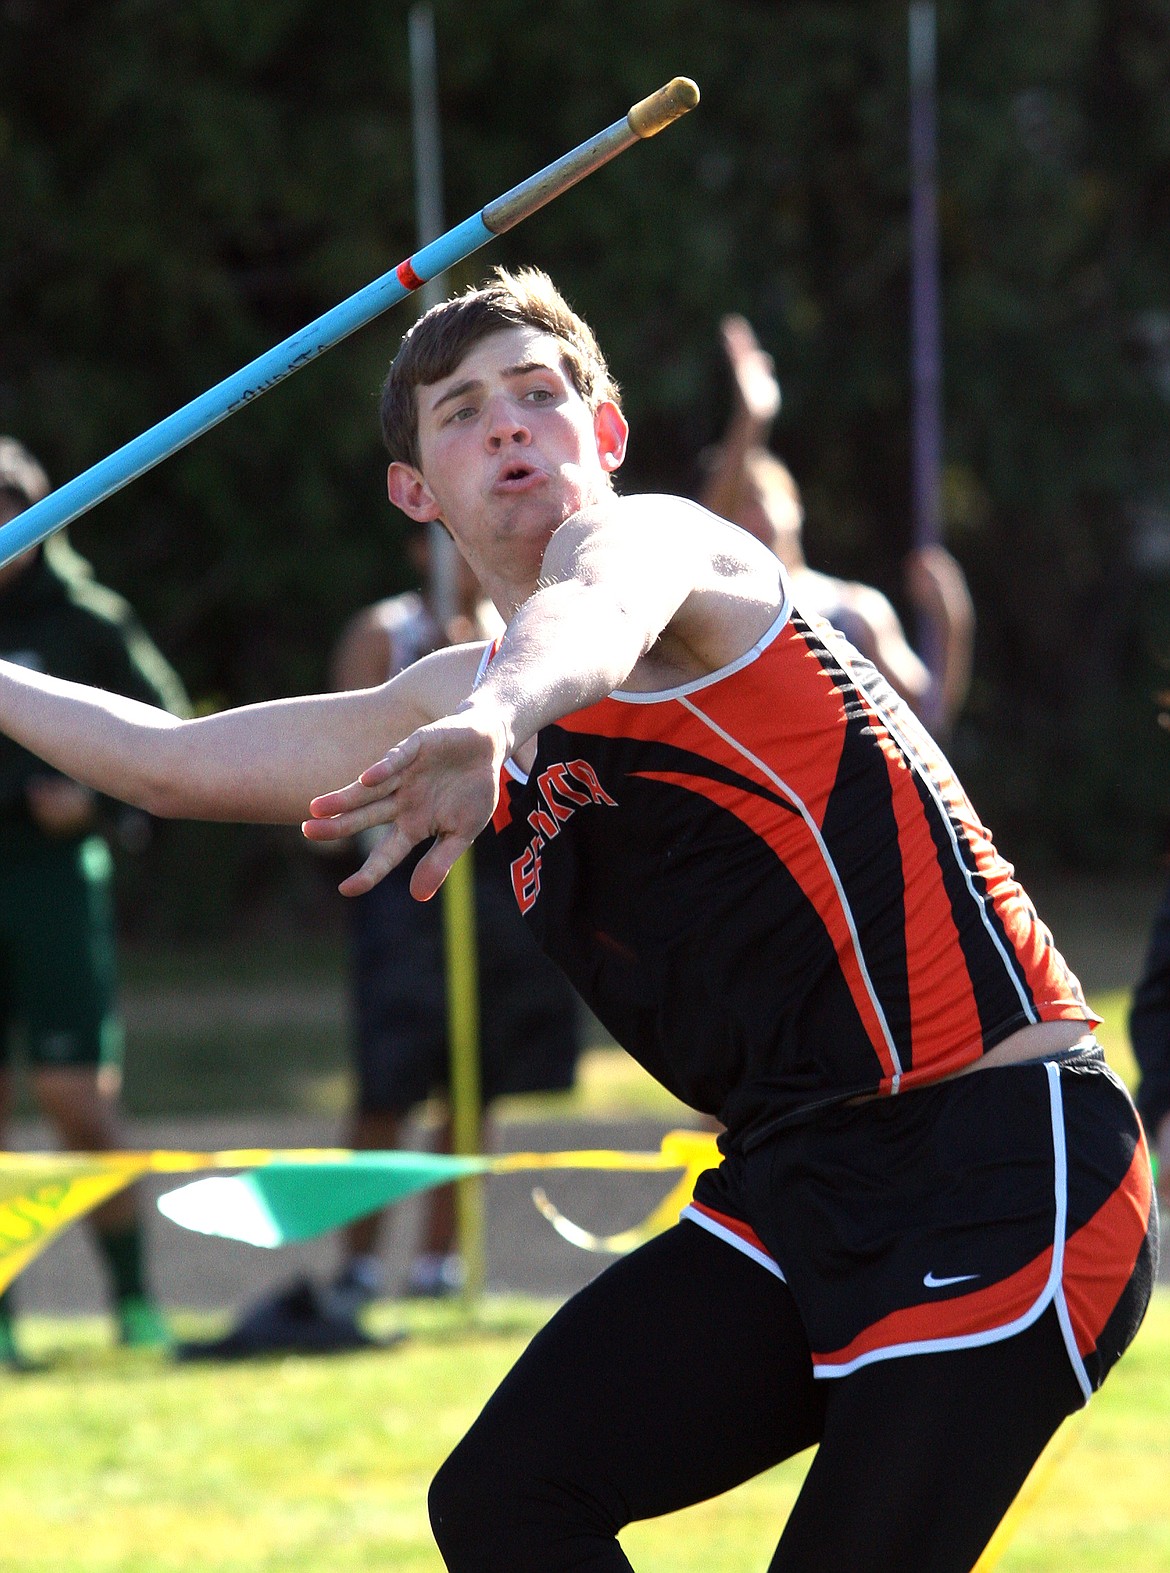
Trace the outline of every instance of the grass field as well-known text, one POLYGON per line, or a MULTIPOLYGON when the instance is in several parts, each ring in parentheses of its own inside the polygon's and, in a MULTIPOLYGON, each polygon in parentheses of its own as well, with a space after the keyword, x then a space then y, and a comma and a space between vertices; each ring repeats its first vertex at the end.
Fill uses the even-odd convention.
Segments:
MULTIPOLYGON (((201 1024, 197 995, 179 994, 180 1004, 169 1018, 147 1021, 133 1033, 126 1075, 126 1104, 131 1113, 139 1116, 231 1112, 342 1114, 349 1103, 349 1079, 342 1014, 332 1019, 245 1019, 233 1021, 221 1015, 201 1024)), ((504 1119, 516 1112, 527 1118, 585 1116, 596 1117, 653 1114, 685 1123, 687 1111, 620 1050, 613 1049, 597 1028, 581 1063, 577 1086, 571 1093, 504 1101, 496 1111, 504 1119)), ((1111 1063, 1132 1088, 1137 1077, 1126 1029, 1129 991, 1114 989, 1095 992, 1090 1000, 1105 1020, 1099 1034, 1111 1063)))
MULTIPOLYGON (((107 1329, 96 1321, 36 1323, 27 1341, 53 1363, 44 1374, 4 1380, 0 1405, 0 1570, 4 1573, 298 1573, 355 1573, 376 1568, 441 1573, 424 1514, 429 1475, 548 1311, 546 1303, 503 1299, 487 1303, 475 1327, 450 1308, 406 1308, 413 1336, 392 1352, 223 1367, 167 1366, 152 1357, 110 1351, 107 1329)), ((1170 1567, 1170 1520, 1165 1510, 1165 1462, 1170 1450, 1170 1295, 1161 1290, 1135 1346, 1085 1413, 1076 1418, 997 1566, 1005 1573, 1105 1573, 1170 1567)), ((808 1462, 802 1457, 710 1504, 628 1530, 622 1540, 639 1573, 747 1573, 764 1568, 808 1462)))
MULTIPOLYGON (((22 1346, 47 1358, 48 1369, 28 1377, 0 1377, 0 1573, 315 1573, 386 1568, 442 1572, 425 1519, 425 1493, 430 1474, 552 1306, 518 1298, 488 1301, 473 1325, 452 1307, 391 1307, 386 1316, 411 1325, 410 1341, 393 1352, 200 1369, 111 1349, 109 1325, 99 1319, 40 1319, 22 1324, 22 1346)), ((347 1099, 342 958, 337 946, 259 946, 213 952, 128 956, 127 992, 141 1003, 131 1035, 126 1102, 137 1115, 262 1111, 342 1112, 347 1099)), ((1166 1460, 1170 1453, 1170 1291, 1160 1290, 1136 1345, 1086 1412, 1065 1431, 997 1566, 1005 1573, 1080 1573, 1170 1568, 1170 1514, 1164 1509, 1166 1460)), ((628 1531, 622 1540, 640 1573, 743 1573, 764 1568, 803 1475, 808 1459, 794 1461, 716 1502, 628 1531)), ((1099 902, 1086 900, 1075 962, 1105 1023, 1101 1035, 1111 1062, 1132 1086, 1136 1076, 1125 1028, 1129 984, 1145 919, 1141 903, 1120 903, 1102 926, 1099 902)), ((682 1110, 625 1056, 597 1041, 584 1059, 574 1094, 522 1103, 524 1117, 656 1113, 673 1120, 682 1110)), ((213 1323, 188 1316, 179 1332, 206 1334, 213 1323)))

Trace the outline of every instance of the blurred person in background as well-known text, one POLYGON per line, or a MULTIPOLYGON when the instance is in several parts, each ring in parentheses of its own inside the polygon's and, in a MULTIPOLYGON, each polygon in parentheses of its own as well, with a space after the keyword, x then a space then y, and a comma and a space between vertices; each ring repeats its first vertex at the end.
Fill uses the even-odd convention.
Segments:
MULTIPOLYGON (((100 828, 100 801, 96 793, 46 766, 13 742, 0 738, 0 1143, 13 1114, 15 1087, 9 1057, 14 1037, 23 1039, 34 1101, 65 1150, 103 1151, 125 1148, 119 1104, 124 1034, 116 1009, 116 964, 112 858, 100 828)), ((0 568, 0 652, 23 667, 90 683, 183 714, 188 708, 182 685, 123 599, 95 581, 89 565, 59 535, 0 568)), ((109 1274, 120 1340, 127 1345, 158 1346, 168 1343, 167 1327, 146 1289, 141 1222, 133 1192, 122 1192, 93 1213, 96 1238, 109 1274)), ((14 438, 0 435, 0 526, 49 493, 48 476, 34 457, 14 438)), ((14 1368, 25 1363, 13 1334, 11 1292, 0 1297, 0 1359, 14 1368)))
POLYGON ((728 315, 721 324, 721 342, 732 375, 733 410, 722 440, 710 457, 700 499, 704 506, 741 527, 771 549, 788 570, 795 600, 807 614, 823 617, 872 663, 937 738, 946 736, 965 698, 970 679, 975 616, 962 569, 952 555, 939 545, 914 550, 906 561, 906 587, 914 607, 930 622, 937 659, 929 668, 908 642, 898 615, 885 595, 871 585, 838 579, 808 566, 802 540, 804 513, 799 489, 789 470, 768 448, 769 435, 782 401, 771 357, 761 348, 749 323, 742 316, 728 315))
MULTIPOLYGON (((420 905, 409 896, 409 881, 421 851, 369 892, 349 904, 351 1040, 357 1089, 349 1141, 360 1150, 385 1150, 401 1146, 407 1118, 436 1094, 445 1098, 449 1058, 442 902, 420 905)), ((572 1086, 580 1047, 580 1010, 573 988, 537 948, 521 918, 493 833, 489 831, 475 845, 476 920, 480 1001, 481 1093, 485 1109, 498 1095, 567 1090, 572 1086)), ((443 646, 497 637, 503 623, 461 556, 456 560, 456 612, 444 628, 435 599, 428 527, 410 523, 407 551, 421 588, 379 601, 356 614, 345 627, 334 651, 331 673, 336 690, 373 688, 443 646)), ((405 1291, 409 1296, 444 1296, 462 1288, 463 1265, 457 1251, 453 1189, 447 1186, 426 1196, 421 1247, 411 1263, 405 1291)), ((383 1292, 384 1270, 377 1244, 382 1215, 376 1214, 350 1224, 345 1235, 346 1257, 330 1295, 337 1310, 352 1311, 383 1292)), ((444 1105, 436 1140, 439 1151, 451 1151, 452 1115, 444 1105)))
POLYGON ((1158 1188, 1161 1205, 1170 1207, 1170 890, 1168 886, 1154 921, 1143 971, 1134 992, 1129 1021, 1131 1043, 1141 1074, 1136 1101, 1158 1164, 1158 1188))
MULTIPOLYGON (((1170 886, 1168 882, 1154 918, 1142 971, 1134 991, 1128 1024, 1132 1048, 1141 1074, 1136 1101, 1158 1164, 1158 1188, 1162 1206, 1170 1206, 1170 886)), ((1170 691, 1157 694, 1159 725, 1170 731, 1170 691)))

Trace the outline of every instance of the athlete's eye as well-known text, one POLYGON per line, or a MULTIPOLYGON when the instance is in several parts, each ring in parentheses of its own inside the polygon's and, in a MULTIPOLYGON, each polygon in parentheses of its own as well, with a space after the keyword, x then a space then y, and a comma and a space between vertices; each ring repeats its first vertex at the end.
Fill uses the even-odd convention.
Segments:
POLYGON ((552 391, 546 388, 535 388, 528 391, 524 397, 534 403, 542 403, 554 401, 555 395, 552 391))

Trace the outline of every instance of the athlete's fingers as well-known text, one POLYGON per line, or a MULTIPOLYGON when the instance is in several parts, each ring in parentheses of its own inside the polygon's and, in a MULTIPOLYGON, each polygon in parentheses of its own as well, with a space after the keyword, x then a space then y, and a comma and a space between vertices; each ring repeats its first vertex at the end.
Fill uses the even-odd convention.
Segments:
POLYGON ((312 799, 309 806, 309 813, 315 819, 330 819, 359 806, 368 799, 368 791, 355 782, 343 788, 335 790, 312 799))
POLYGON ((417 900, 423 901, 430 900, 438 891, 454 864, 471 843, 472 838, 451 834, 438 837, 419 863, 411 877, 410 888, 412 896, 417 900))
POLYGON ((344 839, 350 833, 342 826, 340 816, 327 819, 314 819, 303 821, 300 828, 304 837, 310 841, 321 843, 344 839))
POLYGON ((359 780, 313 799, 308 807, 312 818, 328 819, 364 806, 388 795, 386 787, 371 787, 359 780))
POLYGON ((309 841, 324 842, 345 839, 362 831, 386 825, 397 817, 397 805, 395 797, 385 798, 324 818, 313 818, 302 822, 302 833, 309 841))
POLYGON ((724 345, 729 357, 733 358, 758 352, 760 347, 754 331, 747 318, 737 313, 724 315, 720 324, 720 330, 724 345))
POLYGON ((339 884, 339 893, 349 897, 359 896, 370 890, 400 864, 416 843, 398 825, 394 825, 374 846, 359 869, 339 884))
POLYGON ((416 732, 388 751, 386 755, 361 773, 356 784, 369 788, 375 788, 387 782, 391 782, 418 758, 422 745, 422 740, 416 732))

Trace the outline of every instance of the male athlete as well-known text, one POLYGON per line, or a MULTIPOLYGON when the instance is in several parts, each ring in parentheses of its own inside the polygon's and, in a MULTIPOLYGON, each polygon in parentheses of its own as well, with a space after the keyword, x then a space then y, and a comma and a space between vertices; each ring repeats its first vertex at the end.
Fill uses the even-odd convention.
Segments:
POLYGON ((740 530, 677 498, 614 496, 628 430, 597 343, 541 274, 496 280, 433 309, 408 333, 383 392, 391 499, 414 520, 441 519, 508 624, 498 644, 439 651, 377 689, 263 705, 189 722, 86 689, 0 666, 0 727, 62 770, 162 815, 296 820, 323 786, 357 776, 352 785, 316 798, 305 834, 322 841, 383 824, 390 830, 343 889, 358 894, 431 836, 411 888, 430 898, 462 849, 494 817, 519 905, 542 943, 621 1042, 670 1089, 725 1125, 722 1164, 702 1177, 681 1223, 602 1273, 539 1333, 436 1478, 430 1501, 435 1534, 450 1570, 629 1569, 616 1535, 627 1524, 713 1496, 815 1442, 820 1446, 770 1567, 788 1573, 959 1573, 970 1568, 1050 1435, 1099 1383, 1135 1333, 1150 1292, 1156 1249, 1148 1155, 1129 1097, 1101 1060, 1081 991, 935 746, 879 676, 831 629, 796 612, 777 558, 740 530))

